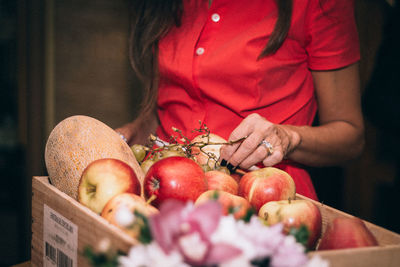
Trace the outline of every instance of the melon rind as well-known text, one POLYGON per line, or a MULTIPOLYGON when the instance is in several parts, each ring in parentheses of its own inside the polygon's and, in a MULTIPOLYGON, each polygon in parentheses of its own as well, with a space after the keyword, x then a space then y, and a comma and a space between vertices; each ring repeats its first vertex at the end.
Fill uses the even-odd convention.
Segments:
POLYGON ((75 199, 78 199, 78 189, 80 178, 86 166, 95 160, 103 158, 115 158, 123 161, 132 167, 142 186, 144 175, 133 153, 128 144, 124 142, 118 134, 111 128, 102 122, 89 116, 80 115, 76 115, 67 118, 57 124, 50 134, 46 144, 45 153, 45 162, 50 181, 58 189, 75 199))

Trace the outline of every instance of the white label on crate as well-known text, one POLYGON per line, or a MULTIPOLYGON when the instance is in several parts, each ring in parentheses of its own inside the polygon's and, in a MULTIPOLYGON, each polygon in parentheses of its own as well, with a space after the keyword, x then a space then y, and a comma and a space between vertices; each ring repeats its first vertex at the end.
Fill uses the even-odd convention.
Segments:
POLYGON ((44 204, 43 236, 43 267, 77 267, 78 234, 78 227, 69 220, 54 210, 44 204))

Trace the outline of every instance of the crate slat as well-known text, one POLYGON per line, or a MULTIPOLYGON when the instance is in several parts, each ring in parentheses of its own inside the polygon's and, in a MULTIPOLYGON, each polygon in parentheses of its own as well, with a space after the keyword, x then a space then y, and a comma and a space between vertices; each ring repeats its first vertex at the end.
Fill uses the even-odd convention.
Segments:
MULTIPOLYGON (((363 221, 366 226, 373 234, 379 243, 380 247, 390 245, 399 245, 399 253, 400 251, 400 235, 381 227, 364 220, 363 221)), ((295 198, 301 199, 305 199, 310 201, 314 203, 319 209, 321 213, 323 225, 322 226, 322 236, 329 222, 333 221, 334 218, 339 217, 345 217, 349 218, 354 216, 321 203, 313 200, 301 195, 297 194, 295 198)))
MULTIPOLYGON (((85 247, 89 245, 94 247, 104 238, 108 238, 115 249, 126 252, 128 251, 130 247, 136 245, 137 241, 125 233, 120 229, 109 223, 103 218, 82 205, 70 197, 49 184, 48 177, 40 177, 34 176, 32 183, 32 239, 31 260, 32 266, 43 266, 43 210, 45 204, 78 226, 78 266, 90 266, 82 254, 85 247)), ((400 266, 400 235, 368 222, 364 221, 366 225, 372 232, 380 245, 376 247, 359 248, 351 249, 309 252, 309 255, 320 255, 321 257, 330 261, 331 267, 373 267, 377 266, 394 267, 400 266)), ((322 232, 324 233, 327 225, 336 217, 355 217, 351 215, 315 201, 309 199, 301 195, 297 195, 297 199, 307 199, 313 202, 320 209, 323 221, 322 232)))
POLYGON ((32 244, 31 255, 32 266, 43 266, 43 210, 45 204, 78 226, 78 266, 90 266, 82 254, 86 246, 90 246, 95 247, 104 238, 108 238, 115 249, 127 252, 129 248, 138 242, 134 239, 127 235, 121 230, 107 222, 107 221, 78 202, 49 184, 47 177, 34 177, 32 183, 33 192, 32 199, 32 215, 33 219, 32 228, 32 244))

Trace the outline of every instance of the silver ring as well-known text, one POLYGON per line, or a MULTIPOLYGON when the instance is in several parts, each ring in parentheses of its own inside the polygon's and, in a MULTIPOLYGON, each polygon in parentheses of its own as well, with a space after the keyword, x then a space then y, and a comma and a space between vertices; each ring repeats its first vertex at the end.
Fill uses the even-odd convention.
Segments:
POLYGON ((268 156, 269 155, 273 154, 274 150, 272 144, 269 142, 265 140, 262 140, 260 143, 260 145, 264 145, 268 152, 268 156))

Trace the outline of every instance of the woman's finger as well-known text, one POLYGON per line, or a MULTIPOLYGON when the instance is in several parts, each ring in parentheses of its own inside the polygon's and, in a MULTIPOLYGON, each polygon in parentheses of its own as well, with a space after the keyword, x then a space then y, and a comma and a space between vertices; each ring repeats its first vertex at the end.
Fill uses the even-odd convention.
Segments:
POLYGON ((267 156, 269 156, 267 149, 264 149, 266 148, 262 146, 258 146, 256 150, 252 151, 254 152, 252 153, 240 163, 239 167, 245 170, 248 169, 258 163, 263 161, 267 156))
MULTIPOLYGON (((220 152, 220 159, 222 160, 229 161, 231 157, 235 152, 241 144, 241 143, 245 141, 250 134, 251 130, 245 118, 239 125, 239 126, 234 129, 231 134, 229 138, 229 141, 236 141, 245 138, 243 141, 239 142, 229 145, 225 145, 221 147, 220 152)), ((223 161, 220 162, 223 163, 223 161)))
POLYGON ((245 137, 243 141, 229 145, 222 146, 220 153, 221 165, 227 167, 232 170, 236 167, 239 166, 243 168, 251 166, 259 162, 264 160, 267 155, 272 153, 272 150, 265 147, 259 148, 261 142, 267 138, 273 140, 274 144, 278 142, 276 134, 276 129, 272 123, 257 114, 251 114, 244 119, 232 132, 229 141, 235 141, 245 137))
MULTIPOLYGON (((263 138, 262 134, 260 133, 255 132, 251 134, 242 142, 240 144, 237 148, 229 158, 225 158, 231 165, 235 166, 235 167, 240 165, 243 161, 255 152, 258 148, 260 143, 263 138)), ((259 158, 260 161, 264 158, 259 158)))
POLYGON ((277 150, 281 150, 281 141, 279 137, 276 135, 272 134, 267 136, 261 140, 257 149, 247 158, 242 161, 240 165, 241 168, 247 169, 256 164, 265 160, 270 157, 274 154, 275 156, 275 151, 277 150))
POLYGON ((274 150, 272 154, 266 157, 262 162, 264 166, 268 167, 273 166, 281 162, 283 158, 284 154, 283 156, 282 146, 280 145, 276 145, 275 147, 274 145, 274 150))

